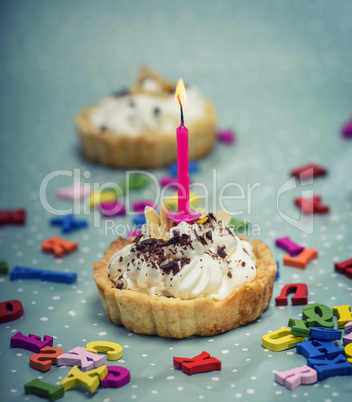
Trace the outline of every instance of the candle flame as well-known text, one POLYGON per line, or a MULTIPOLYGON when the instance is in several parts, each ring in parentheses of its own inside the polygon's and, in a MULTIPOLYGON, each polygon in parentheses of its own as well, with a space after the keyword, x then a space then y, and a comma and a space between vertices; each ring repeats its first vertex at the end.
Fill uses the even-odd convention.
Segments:
POLYGON ((182 79, 180 79, 177 84, 176 87, 175 94, 175 98, 176 104, 184 105, 187 104, 187 99, 186 94, 185 87, 184 83, 182 79))

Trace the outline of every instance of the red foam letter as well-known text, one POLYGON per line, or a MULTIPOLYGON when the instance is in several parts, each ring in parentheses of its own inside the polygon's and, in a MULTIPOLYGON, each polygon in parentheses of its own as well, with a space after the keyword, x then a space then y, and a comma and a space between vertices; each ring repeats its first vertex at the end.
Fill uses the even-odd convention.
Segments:
POLYGON ((7 301, 0 303, 0 323, 4 323, 12 321, 17 319, 21 317, 24 313, 23 307, 22 303, 18 300, 9 300, 11 301, 7 301))
POLYGON ((275 298, 276 304, 277 306, 288 305, 288 301, 287 298, 288 294, 295 292, 294 296, 292 296, 292 305, 304 305, 308 303, 307 296, 307 285, 303 283, 296 283, 292 284, 288 284, 284 286, 279 296, 275 298))
POLYGON ((221 370, 221 361, 215 358, 216 357, 211 357, 209 353, 203 351, 202 353, 192 358, 186 358, 174 357, 173 361, 175 368, 181 370, 188 375, 192 375, 198 373, 207 372, 215 370, 221 370))

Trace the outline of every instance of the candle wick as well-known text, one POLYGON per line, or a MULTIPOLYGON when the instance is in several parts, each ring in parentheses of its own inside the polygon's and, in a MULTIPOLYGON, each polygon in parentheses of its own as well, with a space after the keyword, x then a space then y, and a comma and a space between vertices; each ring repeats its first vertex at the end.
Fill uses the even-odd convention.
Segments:
POLYGON ((184 125, 184 121, 183 110, 182 104, 181 102, 180 97, 181 96, 177 95, 178 101, 180 105, 181 119, 181 125, 184 125))

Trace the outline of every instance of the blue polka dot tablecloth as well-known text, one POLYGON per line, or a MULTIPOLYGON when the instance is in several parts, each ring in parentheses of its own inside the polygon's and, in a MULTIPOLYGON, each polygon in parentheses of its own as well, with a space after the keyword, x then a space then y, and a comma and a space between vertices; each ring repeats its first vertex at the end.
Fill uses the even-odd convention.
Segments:
MULTIPOLYGON (((77 282, 63 283, 37 279, 10 280, 9 274, 0 274, 0 301, 20 300, 25 314, 16 320, 0 324, 0 387, 3 401, 40 401, 40 396, 25 393, 25 384, 37 379, 57 386, 68 374, 70 367, 54 365, 48 372, 41 372, 29 366, 30 350, 10 347, 11 337, 17 333, 53 336, 53 346, 67 351, 92 341, 104 340, 121 344, 124 353, 120 360, 106 363, 127 368, 132 376, 130 382, 120 388, 98 388, 93 395, 83 387, 70 388, 62 397, 67 401, 151 400, 156 401, 236 400, 241 401, 347 401, 352 393, 351 376, 334 376, 290 390, 275 381, 275 373, 303 366, 308 360, 295 347, 277 352, 262 347, 262 336, 287 325, 289 318, 302 319, 302 306, 292 305, 290 295, 287 306, 276 306, 275 299, 287 283, 305 283, 308 287, 308 303, 320 303, 330 307, 352 304, 352 279, 334 270, 334 264, 352 258, 352 141, 341 137, 340 130, 352 111, 352 7, 351 2, 270 0, 266 1, 147 1, 34 1, 29 4, 17 0, 0 4, 2 48, 0 70, 1 92, 0 200, 1 210, 27 209, 26 225, 0 226, 0 259, 5 260, 11 271, 16 265, 43 270, 77 274, 77 282), (73 122, 75 114, 104 95, 129 85, 141 65, 149 65, 168 79, 196 84, 215 104, 220 128, 236 130, 236 142, 231 145, 217 143, 212 153, 199 161, 199 170, 191 176, 193 181, 204 184, 208 191, 209 211, 216 211, 219 206, 219 194, 229 197, 223 203, 238 218, 251 223, 246 233, 250 239, 258 238, 267 243, 280 266, 280 276, 275 282, 272 300, 268 308, 256 322, 215 337, 195 337, 179 340, 137 335, 113 324, 107 319, 93 279, 92 263, 100 259, 112 240, 133 224, 131 215, 107 219, 87 206, 87 200, 74 202, 56 197, 57 189, 71 186, 75 179, 92 186, 109 182, 121 184, 127 172, 91 164, 81 156, 73 122), (173 366, 173 356, 192 358, 205 350, 222 362, 222 370, 188 376, 173 366), (288 236, 297 244, 318 251, 318 257, 301 269, 282 264, 285 252, 275 245, 275 239, 288 236), (54 235, 78 243, 78 250, 61 258, 41 252, 41 243, 54 235), (293 199, 307 195, 320 195, 322 203, 331 209, 328 214, 302 215, 293 199), (89 226, 64 234, 59 226, 50 225, 56 210, 74 213, 76 218, 86 220, 89 226), (310 163, 324 167, 328 173, 309 182, 292 179, 290 170, 310 163)), ((127 205, 136 200, 153 198, 158 191, 152 181, 145 187, 131 192, 127 205)), ((149 172, 158 179, 167 173, 166 168, 149 172)), ((342 340, 335 343, 342 348, 342 340)))

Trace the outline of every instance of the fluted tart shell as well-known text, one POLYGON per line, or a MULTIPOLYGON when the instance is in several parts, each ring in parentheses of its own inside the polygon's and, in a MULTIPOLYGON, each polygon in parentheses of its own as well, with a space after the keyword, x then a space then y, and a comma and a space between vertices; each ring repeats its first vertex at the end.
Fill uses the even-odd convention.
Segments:
POLYGON ((121 237, 112 242, 101 260, 93 264, 94 272, 94 277, 107 317, 114 323, 138 334, 156 335, 169 338, 185 338, 193 335, 204 336, 211 336, 222 333, 256 320, 266 309, 271 299, 277 267, 276 263, 272 256, 269 248, 259 240, 252 240, 251 245, 256 258, 256 277, 254 281, 242 285, 231 292, 225 299, 217 301, 210 298, 201 297, 190 300, 182 300, 178 298, 151 296, 128 290, 118 289, 113 281, 108 277, 108 263, 111 256, 131 242, 121 237))

